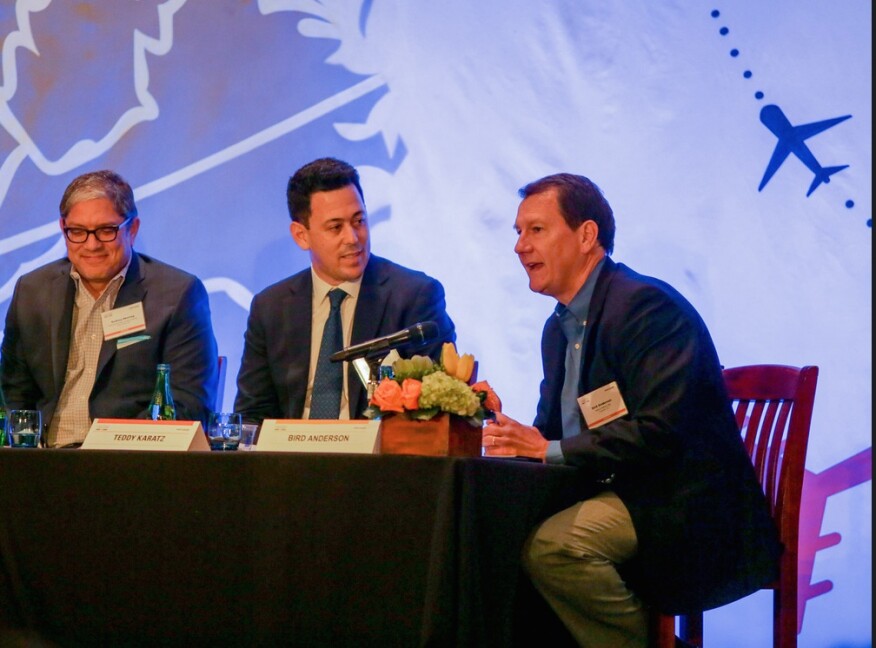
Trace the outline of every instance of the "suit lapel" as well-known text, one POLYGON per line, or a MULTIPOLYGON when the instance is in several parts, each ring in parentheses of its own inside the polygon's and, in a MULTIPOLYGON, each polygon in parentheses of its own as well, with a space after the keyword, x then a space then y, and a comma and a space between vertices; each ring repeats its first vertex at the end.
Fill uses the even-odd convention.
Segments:
POLYGON ((548 438, 562 439, 562 430, 561 397, 564 380, 567 340, 555 315, 551 315, 551 320, 547 323, 542 346, 543 360, 545 368, 545 389, 541 395, 543 402, 539 404, 539 421, 546 431, 548 438))
POLYGON ((56 306, 50 309, 50 333, 49 342, 52 346, 52 367, 55 392, 59 394, 65 380, 66 369, 69 353, 73 310, 75 295, 75 285, 70 275, 70 262, 65 262, 60 267, 57 275, 52 282, 49 288, 48 303, 56 306))
POLYGON ((355 344, 373 339, 378 336, 388 300, 388 292, 385 286, 387 278, 384 268, 379 259, 372 256, 366 268, 360 288, 360 292, 354 316, 351 344, 355 344))
POLYGON ((289 323, 289 328, 285 332, 285 340, 281 341, 280 357, 285 358, 285 366, 287 367, 286 384, 290 386, 288 403, 279 404, 289 418, 300 418, 303 413, 310 367, 311 352, 313 287, 311 271, 309 269, 298 274, 289 284, 289 294, 284 306, 289 316, 283 316, 282 320, 289 323), (297 339, 304 343, 294 343, 297 339))
POLYGON ((591 391, 592 387, 587 379, 588 370, 593 360, 595 340, 595 330, 597 330, 602 316, 609 287, 617 271, 617 264, 610 258, 606 256, 604 264, 597 281, 589 308, 588 323, 585 329, 584 346, 584 352, 582 364, 582 373, 580 386, 584 393, 591 391))
MULTIPOLYGON (((386 285, 388 277, 385 271, 385 266, 380 258, 372 255, 364 273, 353 321, 353 328, 351 336, 351 344, 356 344, 376 338, 380 333, 389 297, 389 292, 386 285)), ((362 406, 360 401, 364 402, 366 395, 354 367, 349 367, 347 381, 351 417, 356 418, 362 406)))

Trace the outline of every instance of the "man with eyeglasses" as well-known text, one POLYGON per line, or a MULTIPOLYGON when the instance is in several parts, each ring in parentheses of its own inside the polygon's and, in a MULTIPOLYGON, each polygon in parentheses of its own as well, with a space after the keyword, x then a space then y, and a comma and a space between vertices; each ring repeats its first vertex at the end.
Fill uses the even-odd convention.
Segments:
POLYGON ((172 388, 178 419, 205 421, 215 399, 218 377, 217 351, 206 290, 199 278, 132 250, 140 223, 131 186, 115 172, 105 170, 82 174, 69 184, 60 202, 60 226, 66 241, 67 256, 21 276, 16 285, 8 311, 2 348, 3 368, 2 385, 9 408, 40 409, 46 429, 46 445, 53 447, 75 447, 82 443, 94 418, 147 418, 158 363, 169 363, 172 368, 172 388))

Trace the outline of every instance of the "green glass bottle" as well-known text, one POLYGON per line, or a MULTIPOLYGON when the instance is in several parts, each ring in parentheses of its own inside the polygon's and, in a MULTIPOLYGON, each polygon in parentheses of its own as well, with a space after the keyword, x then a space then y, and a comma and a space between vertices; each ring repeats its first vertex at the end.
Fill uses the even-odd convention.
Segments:
POLYGON ((176 420, 176 412, 172 396, 170 380, 170 364, 157 364, 157 377, 150 405, 150 413, 152 420, 176 420))

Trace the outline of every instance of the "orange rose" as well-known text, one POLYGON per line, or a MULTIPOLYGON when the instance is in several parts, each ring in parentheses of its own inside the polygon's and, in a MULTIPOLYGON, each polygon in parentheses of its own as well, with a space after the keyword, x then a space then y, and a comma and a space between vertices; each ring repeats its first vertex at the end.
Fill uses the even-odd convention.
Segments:
POLYGON ((422 387, 421 381, 412 378, 408 378, 403 381, 401 386, 403 407, 408 410, 414 410, 419 409, 419 398, 421 393, 422 387))
POLYGON ((483 402, 484 407, 488 410, 496 412, 501 412, 502 405, 498 396, 491 387, 487 381, 481 381, 472 385, 472 390, 476 392, 485 393, 486 395, 483 402))
POLYGON ((403 399, 401 386, 394 380, 389 378, 384 378, 380 382, 375 390, 371 400, 371 404, 375 405, 383 412, 403 412, 402 399, 403 399))

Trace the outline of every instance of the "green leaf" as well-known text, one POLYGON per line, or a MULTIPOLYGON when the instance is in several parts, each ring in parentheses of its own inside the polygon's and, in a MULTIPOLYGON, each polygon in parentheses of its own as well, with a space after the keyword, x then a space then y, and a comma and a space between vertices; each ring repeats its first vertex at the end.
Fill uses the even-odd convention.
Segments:
POLYGON ((380 418, 381 412, 379 408, 374 405, 368 405, 364 411, 362 415, 369 419, 373 419, 380 418))
POLYGON ((465 418, 466 422, 475 427, 483 427, 484 422, 485 412, 483 408, 479 408, 477 412, 473 416, 465 418))
POLYGON ((438 406, 433 408, 413 410, 407 412, 410 418, 423 421, 430 420, 440 413, 438 406))

